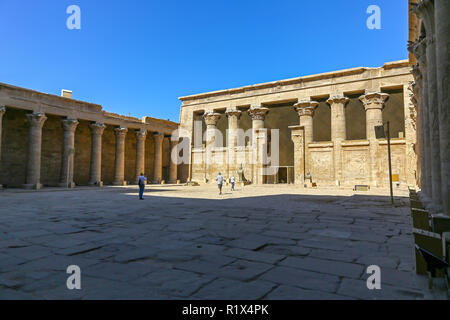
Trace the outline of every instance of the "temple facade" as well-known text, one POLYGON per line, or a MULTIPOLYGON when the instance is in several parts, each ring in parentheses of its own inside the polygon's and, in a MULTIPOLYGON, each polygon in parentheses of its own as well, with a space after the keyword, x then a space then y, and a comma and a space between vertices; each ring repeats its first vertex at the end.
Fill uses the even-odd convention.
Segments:
POLYGON ((255 184, 294 183, 303 186, 316 185, 349 186, 360 184, 378 187, 387 187, 389 183, 387 139, 376 137, 374 127, 389 123, 392 153, 393 181, 398 186, 415 185, 418 177, 415 148, 416 140, 416 127, 411 85, 413 78, 408 60, 387 63, 379 68, 356 68, 236 88, 181 97, 180 132, 184 145, 189 145, 190 162, 180 166, 180 179, 207 182, 214 181, 219 171, 227 178, 234 176, 255 184))
POLYGON ((171 136, 178 124, 174 122, 147 117, 140 119, 105 112, 100 105, 72 99, 71 92, 64 92, 64 96, 52 95, 0 83, 0 184, 3 188, 18 187, 36 189, 46 186, 74 187, 76 185, 102 186, 103 184, 122 185, 137 183, 137 177, 142 172, 147 175, 148 181, 156 183, 177 181, 177 162, 170 162, 170 150, 177 146, 177 141, 172 141, 171 136))

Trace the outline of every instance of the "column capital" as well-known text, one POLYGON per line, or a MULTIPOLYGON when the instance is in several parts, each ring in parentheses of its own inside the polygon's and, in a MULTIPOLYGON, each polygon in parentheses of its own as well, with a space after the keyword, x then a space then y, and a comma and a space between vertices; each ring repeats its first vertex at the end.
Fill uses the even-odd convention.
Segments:
POLYGON ((228 118, 229 117, 237 117, 237 119, 239 119, 242 113, 243 112, 235 108, 227 108, 226 112, 225 112, 228 118))
POLYGON ((217 123, 221 116, 221 114, 214 112, 206 112, 203 116, 205 120, 206 125, 209 126, 211 125, 216 126, 217 123))
POLYGON ((77 127, 79 123, 78 120, 74 119, 66 118, 68 119, 63 119, 61 120, 64 131, 74 132, 77 127))
POLYGON ((47 118, 44 113, 37 112, 33 112, 26 115, 28 119, 31 126, 36 127, 42 128, 43 125, 47 118))
POLYGON ((366 111, 370 109, 379 109, 383 110, 384 104, 387 100, 389 96, 389 94, 378 92, 369 92, 364 95, 360 96, 359 99, 363 104, 366 111))
POLYGON ((317 107, 319 103, 315 101, 307 100, 300 100, 298 103, 294 104, 294 107, 297 112, 299 116, 311 116, 311 118, 314 114, 314 111, 316 107, 317 107))
POLYGON ((115 133, 116 136, 125 137, 126 133, 127 135, 128 129, 129 128, 122 127, 118 127, 114 129, 115 133))
POLYGON ((136 136, 136 139, 139 140, 145 140, 147 135, 147 130, 145 129, 141 129, 135 132, 136 136))
POLYGON ((160 143, 162 142, 164 138, 164 134, 159 132, 157 132, 153 134, 153 139, 154 137, 155 142, 160 143))
POLYGON ((90 127, 93 134, 98 135, 102 135, 104 130, 106 127, 103 123, 97 122, 93 123, 92 123, 88 126, 90 127))
POLYGON ((253 120, 264 120, 266 115, 269 111, 270 110, 266 107, 260 106, 251 106, 249 110, 248 109, 248 113, 252 119, 253 120))
POLYGON ((3 115, 6 111, 6 109, 4 105, 0 105, 0 117, 3 116, 3 115))
POLYGON ((349 99, 343 95, 330 95, 329 100, 328 98, 327 103, 331 106, 334 104, 343 104, 344 106, 348 103, 349 99))

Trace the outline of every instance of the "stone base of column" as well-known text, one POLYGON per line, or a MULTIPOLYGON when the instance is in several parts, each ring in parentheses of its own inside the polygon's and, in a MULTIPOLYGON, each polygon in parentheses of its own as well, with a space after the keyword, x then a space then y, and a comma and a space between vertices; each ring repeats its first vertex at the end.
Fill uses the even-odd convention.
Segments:
POLYGON ((95 182, 89 182, 88 184, 89 186, 98 187, 103 187, 103 181, 97 181, 95 182))
POLYGON ((39 183, 37 184, 23 184, 23 188, 28 189, 33 189, 38 190, 42 188, 43 186, 43 185, 39 183))
POLYGON ((68 188, 75 188, 76 186, 77 185, 73 182, 68 182, 70 183, 59 183, 58 185, 59 187, 68 188))
POLYGON ((180 180, 170 180, 166 183, 171 184, 180 184, 180 180))
POLYGON ((125 181, 114 181, 113 184, 115 186, 127 186, 127 182, 125 181))

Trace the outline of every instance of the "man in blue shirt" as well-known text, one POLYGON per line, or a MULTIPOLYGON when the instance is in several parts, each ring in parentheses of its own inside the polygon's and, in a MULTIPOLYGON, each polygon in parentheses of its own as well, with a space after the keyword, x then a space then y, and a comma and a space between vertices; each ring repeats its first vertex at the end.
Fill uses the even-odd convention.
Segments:
POLYGON ((139 200, 143 200, 143 195, 145 187, 145 183, 147 179, 146 178, 143 173, 142 172, 138 178, 139 192, 139 200))

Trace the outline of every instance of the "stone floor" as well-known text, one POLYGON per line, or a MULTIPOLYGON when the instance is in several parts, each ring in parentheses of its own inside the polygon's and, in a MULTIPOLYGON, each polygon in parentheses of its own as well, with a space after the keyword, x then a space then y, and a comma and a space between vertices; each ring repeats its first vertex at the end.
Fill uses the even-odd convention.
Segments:
MULTIPOLYGON (((148 187, 144 201, 137 201, 137 187, 78 188, 74 190, 48 189, 37 191, 12 190, 0 192, 0 299, 432 299, 440 296, 427 290, 427 280, 414 274, 414 256, 411 223, 405 197, 396 197, 396 206, 391 206, 384 190, 356 194, 350 190, 324 189, 298 189, 292 186, 247 186, 232 193, 226 186, 225 194, 219 197, 215 186, 194 187, 168 185, 148 187), (373 264, 381 267, 381 290, 369 290, 366 285, 367 267, 373 264), (69 290, 66 286, 68 265, 78 265, 81 269, 81 290, 69 290)), ((400 196, 407 196, 404 191, 395 192, 400 196)))

